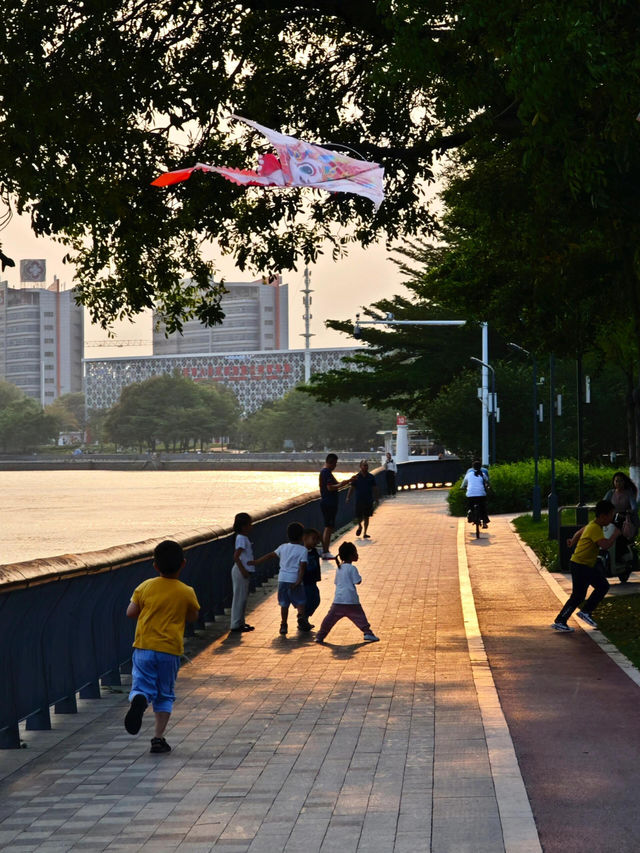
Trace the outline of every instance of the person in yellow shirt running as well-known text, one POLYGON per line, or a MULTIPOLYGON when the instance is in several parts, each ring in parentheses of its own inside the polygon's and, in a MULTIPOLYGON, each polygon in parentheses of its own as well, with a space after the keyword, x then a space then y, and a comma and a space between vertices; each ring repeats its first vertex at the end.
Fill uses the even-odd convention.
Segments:
POLYGON ((137 621, 133 646, 132 687, 129 695, 130 707, 124 719, 125 728, 131 735, 139 732, 145 710, 151 702, 155 715, 155 731, 151 743, 150 753, 164 753, 172 750, 164 737, 175 699, 174 687, 184 646, 183 642, 185 622, 194 622, 198 617, 200 607, 194 589, 178 580, 179 575, 186 562, 182 546, 171 540, 165 540, 157 545, 154 551, 154 567, 160 576, 143 581, 134 591, 125 615, 137 621))
POLYGON ((552 628, 561 632, 571 632, 575 630, 566 623, 568 619, 584 600, 590 584, 594 590, 576 615, 592 627, 597 627, 592 615, 595 609, 605 596, 610 586, 606 579, 596 566, 599 549, 610 549, 621 532, 617 527, 611 537, 605 538, 603 528, 612 522, 615 512, 613 504, 607 500, 601 500, 595 506, 595 519, 579 530, 566 542, 570 548, 578 543, 570 562, 572 578, 572 593, 553 623, 552 628))

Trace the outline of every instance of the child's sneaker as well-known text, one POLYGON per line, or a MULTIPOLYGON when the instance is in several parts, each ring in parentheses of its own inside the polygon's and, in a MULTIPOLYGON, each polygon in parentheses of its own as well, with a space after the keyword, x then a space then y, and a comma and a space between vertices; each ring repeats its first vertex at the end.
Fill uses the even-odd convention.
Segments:
POLYGON ((555 630, 561 632, 574 632, 574 628, 569 626, 565 623, 560 622, 556 621, 550 626, 555 630))
POLYGON ((171 748, 163 736, 162 738, 155 737, 151 739, 151 744, 150 753, 166 753, 171 751, 171 748))
POLYGON ((363 638, 365 642, 378 642, 380 638, 375 635, 371 632, 366 632, 368 633, 365 633, 363 638))
POLYGON ((597 624, 592 617, 590 613, 583 611, 578 611, 577 616, 583 621, 587 624, 596 629, 597 624))
POLYGON ((282 635, 286 635, 288 632, 288 625, 286 622, 282 622, 280 628, 279 633, 282 635))
POLYGON ((137 734, 140 730, 143 716, 148 704, 146 698, 143 694, 136 694, 132 699, 129 710, 124 719, 124 725, 127 732, 132 735, 137 734))

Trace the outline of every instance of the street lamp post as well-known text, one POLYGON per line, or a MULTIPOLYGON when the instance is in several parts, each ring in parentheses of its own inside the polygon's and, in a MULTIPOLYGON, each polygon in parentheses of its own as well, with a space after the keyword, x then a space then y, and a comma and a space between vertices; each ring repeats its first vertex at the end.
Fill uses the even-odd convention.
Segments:
POLYGON ((512 348, 521 352, 532 359, 533 383, 533 426, 534 448, 534 483, 532 497, 532 515, 533 521, 538 522, 541 520, 541 495, 539 481, 539 467, 538 412, 537 389, 537 361, 535 355, 517 344, 510 342, 508 345, 512 348))
MULTIPOLYGON (((487 370, 484 363, 488 361, 488 326, 487 322, 482 322, 482 354, 484 361, 480 362, 483 366, 482 387, 482 409, 483 413, 482 424, 482 465, 489 465, 489 415, 487 370)), ((357 313, 353 334, 356 339, 361 338, 361 326, 385 325, 392 326, 459 326, 466 325, 467 320, 395 320, 393 314, 388 312, 385 319, 381 320, 361 321, 357 313)), ((494 437, 494 449, 495 447, 495 421, 493 425, 494 437)), ((495 381, 494 383, 494 399, 495 397, 495 381)))
MULTIPOLYGON (((548 539, 553 540, 558 539, 559 532, 558 525, 558 497, 556 491, 555 462, 555 426, 556 406, 555 383, 555 356, 552 354, 549 361, 550 385, 550 401, 549 410, 551 479, 551 490, 548 497, 548 539)), ((558 410, 556 414, 561 414, 558 410)))
POLYGON ((497 408, 495 370, 492 365, 485 361, 471 356, 470 360, 480 364, 485 369, 491 371, 491 405, 487 407, 491 415, 491 450, 489 454, 489 464, 495 464, 496 460, 496 430, 497 408))

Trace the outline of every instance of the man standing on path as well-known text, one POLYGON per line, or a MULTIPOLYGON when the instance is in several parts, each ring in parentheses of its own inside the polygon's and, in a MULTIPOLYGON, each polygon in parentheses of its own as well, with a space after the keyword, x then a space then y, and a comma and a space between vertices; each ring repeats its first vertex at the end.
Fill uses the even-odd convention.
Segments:
POLYGON ((359 537, 364 528, 363 538, 371 538, 367 533, 370 518, 374 510, 374 499, 377 503, 379 494, 375 478, 369 471, 368 460, 361 460, 359 473, 353 478, 346 500, 347 504, 355 491, 355 513, 358 524, 355 535, 359 537))
POLYGON ((341 483, 337 481, 333 474, 338 461, 338 456, 334 453, 329 453, 326 458, 325 463, 319 474, 319 486, 321 498, 320 505, 324 523, 324 528, 322 536, 322 559, 331 560, 336 558, 329 551, 331 536, 336 526, 336 517, 339 499, 338 494, 339 489, 352 482, 352 478, 341 483))

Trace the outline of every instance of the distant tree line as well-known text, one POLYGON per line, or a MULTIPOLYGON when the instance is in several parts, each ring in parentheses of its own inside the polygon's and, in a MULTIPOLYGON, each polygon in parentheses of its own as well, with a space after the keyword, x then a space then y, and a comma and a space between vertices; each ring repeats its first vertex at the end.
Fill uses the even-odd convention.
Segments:
POLYGON ((240 406, 233 392, 222 384, 207 381, 195 382, 177 373, 160 375, 124 388, 118 401, 111 409, 85 412, 85 399, 82 393, 62 395, 44 409, 14 385, 0 381, 0 452, 26 452, 56 442, 60 432, 86 432, 88 443, 142 452, 183 452, 193 449, 205 450, 222 439, 229 441, 233 447, 254 451, 321 450, 328 447, 338 450, 368 450, 380 444, 378 430, 391 428, 395 415, 391 410, 372 411, 355 399, 329 404, 319 403, 299 390, 294 390, 280 400, 269 403, 243 419, 240 406))

